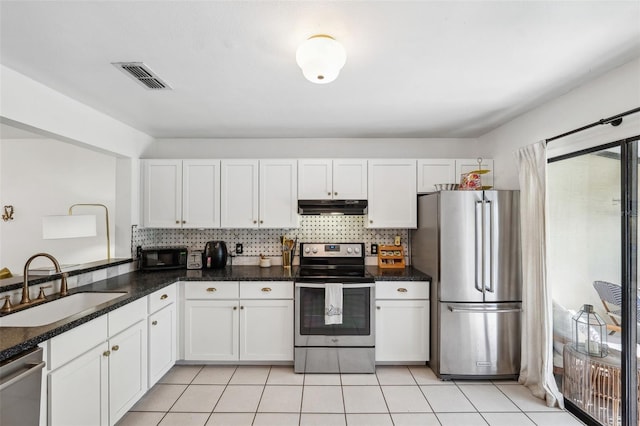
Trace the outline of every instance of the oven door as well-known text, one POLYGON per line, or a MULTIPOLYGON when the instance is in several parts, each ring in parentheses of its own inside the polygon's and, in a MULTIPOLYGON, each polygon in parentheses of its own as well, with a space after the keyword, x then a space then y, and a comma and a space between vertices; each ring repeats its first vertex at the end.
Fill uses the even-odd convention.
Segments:
POLYGON ((363 283, 343 284, 343 319, 342 324, 325 325, 325 284, 319 283, 305 283, 295 282, 295 347, 373 347, 375 343, 375 312, 374 308, 375 294, 375 283, 363 283))

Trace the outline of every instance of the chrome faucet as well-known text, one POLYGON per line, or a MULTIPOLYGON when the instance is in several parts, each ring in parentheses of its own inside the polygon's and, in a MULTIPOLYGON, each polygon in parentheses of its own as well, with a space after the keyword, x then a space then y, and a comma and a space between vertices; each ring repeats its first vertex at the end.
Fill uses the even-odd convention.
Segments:
MULTIPOLYGON (((26 263, 24 267, 23 274, 24 277, 22 293, 22 297, 20 305, 27 305, 31 303, 31 299, 29 295, 28 280, 29 282, 28 273, 29 267, 31 263, 35 258, 40 257, 45 257, 49 259, 53 262, 55 269, 56 273, 62 273, 61 268, 59 262, 51 255, 47 253, 37 253, 29 258, 26 263)), ((67 277, 67 273, 63 273, 61 277, 60 296, 66 296, 68 293, 67 277)))

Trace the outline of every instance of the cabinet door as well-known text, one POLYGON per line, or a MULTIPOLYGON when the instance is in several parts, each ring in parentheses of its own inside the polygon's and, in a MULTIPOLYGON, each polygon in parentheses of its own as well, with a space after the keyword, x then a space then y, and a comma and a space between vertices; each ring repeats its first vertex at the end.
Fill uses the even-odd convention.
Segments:
MULTIPOLYGON (((460 183, 460 174, 470 172, 474 170, 478 170, 479 166, 477 159, 456 159, 455 163, 456 167, 456 171, 457 183, 460 183)), ((481 169, 485 170, 486 169, 490 170, 490 172, 486 174, 481 175, 482 186, 493 186, 494 167, 494 163, 492 159, 482 159, 481 169)))
POLYGON ((366 200, 368 196, 367 189, 367 160, 342 159, 333 161, 333 199, 362 199, 366 200))
POLYGON ((187 300, 185 304, 184 319, 184 332, 185 360, 191 360, 206 361, 210 360, 219 361, 233 361, 238 360, 239 325, 238 300, 187 300))
POLYGON ((293 361, 293 329, 294 317, 292 300, 240 300, 240 356, 240 360, 273 361, 293 361))
POLYGON ((332 161, 324 159, 305 159, 298 161, 298 199, 331 199, 333 195, 332 180, 332 161))
POLYGON ((182 189, 182 164, 181 160, 145 160, 143 171, 143 218, 144 226, 149 227, 177 228, 181 226, 182 216, 181 217, 182 189))
POLYGON ((221 228, 257 228, 259 215, 258 206, 258 160, 221 160, 221 228))
POLYGON ((146 321, 141 321, 110 339, 109 344, 109 424, 114 425, 144 394, 147 390, 147 328, 146 321))
POLYGON ((434 184, 459 183, 459 177, 456 173, 454 159, 422 159, 417 161, 417 193, 424 193, 435 192, 434 184))
POLYGON ((376 361, 385 362, 400 362, 427 361, 429 357, 429 300, 406 300, 400 301, 376 300, 376 361))
POLYGON ((176 311, 175 304, 170 304, 159 311, 149 316, 148 323, 148 336, 149 340, 148 353, 148 387, 152 387, 175 363, 176 357, 176 311))
POLYGON ((108 425, 108 346, 106 342, 97 346, 63 366, 48 374, 48 425, 53 426, 76 426, 108 425))
POLYGON ((369 200, 368 205, 367 228, 416 228, 417 222, 416 160, 368 160, 369 200))
POLYGON ((298 227, 297 203, 297 162, 294 160, 260 160, 260 177, 259 226, 262 228, 294 228, 298 227))
POLYGON ((185 228, 215 228, 220 227, 220 160, 183 160, 182 226, 185 228))

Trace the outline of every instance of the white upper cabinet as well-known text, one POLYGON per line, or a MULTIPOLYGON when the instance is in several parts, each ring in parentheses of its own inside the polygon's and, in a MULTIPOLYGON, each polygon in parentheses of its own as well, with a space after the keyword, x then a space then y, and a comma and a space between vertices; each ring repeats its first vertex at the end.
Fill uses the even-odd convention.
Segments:
POLYGON ((143 168, 143 224, 147 227, 170 228, 208 228, 220 226, 220 160, 145 160, 143 168))
POLYGON ((324 159, 306 159, 298 161, 298 199, 367 199, 367 160, 349 159, 332 160, 324 159))
POLYGON ((182 179, 182 160, 144 160, 143 179, 143 226, 150 227, 177 228, 181 227, 182 179))
POLYGON ((216 227, 220 226, 220 160, 183 160, 183 171, 182 220, 182 226, 185 228, 193 228, 216 227))
POLYGON ((416 160, 392 159, 394 160, 368 160, 368 185, 369 189, 368 206, 368 213, 366 223, 368 228, 417 228, 417 200, 416 177, 416 160))
POLYGON ((297 203, 297 164, 296 160, 260 160, 259 221, 259 227, 264 228, 294 228, 298 227, 297 203))
POLYGON ((258 182, 259 178, 258 169, 258 160, 222 160, 221 165, 221 227, 226 228, 257 228, 259 211, 258 208, 258 182))
MULTIPOLYGON (((459 184, 461 179, 461 174, 480 169, 477 159, 419 159, 417 163, 417 189, 418 193, 424 193, 435 192, 435 184, 459 184)), ((490 170, 489 173, 481 175, 482 184, 488 186, 493 186, 493 160, 489 159, 483 159, 481 165, 482 169, 490 170)))
POLYGON ((226 228, 294 228, 298 226, 297 219, 297 165, 295 160, 222 160, 221 165, 221 227, 226 228))
POLYGON ((454 159, 420 159, 417 163, 417 189, 418 193, 424 193, 435 192, 435 184, 458 183, 460 177, 456 177, 456 167, 454 159))

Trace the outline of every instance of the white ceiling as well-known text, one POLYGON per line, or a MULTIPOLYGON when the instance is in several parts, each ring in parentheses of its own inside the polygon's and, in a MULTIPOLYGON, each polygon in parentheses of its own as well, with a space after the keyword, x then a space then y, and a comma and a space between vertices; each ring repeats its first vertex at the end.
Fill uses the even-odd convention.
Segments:
POLYGON ((208 138, 368 137, 477 137, 522 113, 640 55, 640 1, 475 1, 1 1, 0 6, 0 63, 157 138, 203 137, 208 138), (317 86, 305 80, 295 61, 295 49, 305 39, 317 33, 331 34, 347 48, 347 62, 336 82, 317 86), (173 87, 172 91, 148 91, 109 63, 141 60, 173 87))

